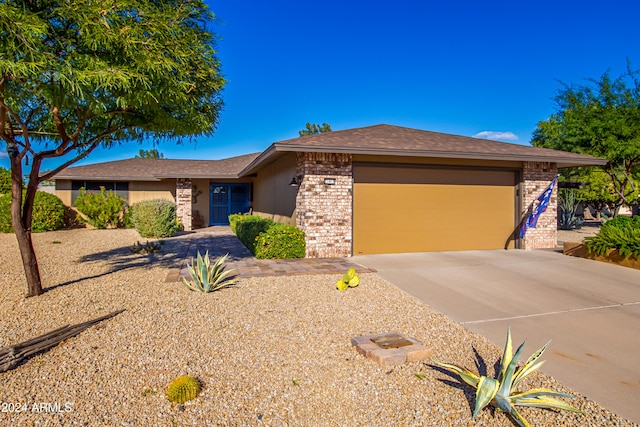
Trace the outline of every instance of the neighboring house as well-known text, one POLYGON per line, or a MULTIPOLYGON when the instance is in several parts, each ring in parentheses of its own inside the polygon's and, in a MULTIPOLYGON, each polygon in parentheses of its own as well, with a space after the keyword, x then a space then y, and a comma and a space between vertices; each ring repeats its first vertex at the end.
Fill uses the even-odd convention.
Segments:
POLYGON ((178 216, 187 231, 197 226, 228 224, 228 214, 249 211, 283 222, 293 223, 306 232, 307 257, 340 257, 360 254, 485 249, 512 247, 528 249, 556 247, 556 200, 555 191, 546 213, 541 216, 536 229, 529 229, 523 240, 516 237, 523 214, 557 174, 558 168, 605 164, 607 160, 579 154, 387 125, 367 127, 306 136, 274 143, 263 152, 214 161, 204 160, 133 159, 67 168, 55 177, 57 195, 70 206, 80 187, 97 189, 101 186, 118 191, 132 204, 143 199, 164 198, 175 200, 178 206, 178 216))

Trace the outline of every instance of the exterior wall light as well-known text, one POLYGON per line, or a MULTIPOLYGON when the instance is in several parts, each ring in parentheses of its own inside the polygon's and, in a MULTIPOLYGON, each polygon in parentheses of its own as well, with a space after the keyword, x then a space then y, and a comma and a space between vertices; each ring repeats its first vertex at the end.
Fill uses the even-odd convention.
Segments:
POLYGON ((289 184, 289 186, 294 187, 299 187, 301 182, 301 178, 298 176, 294 176, 289 184))

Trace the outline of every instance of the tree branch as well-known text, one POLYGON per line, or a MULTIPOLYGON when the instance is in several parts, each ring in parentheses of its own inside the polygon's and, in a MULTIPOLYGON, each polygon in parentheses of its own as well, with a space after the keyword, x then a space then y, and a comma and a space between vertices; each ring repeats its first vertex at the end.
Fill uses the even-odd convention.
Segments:
POLYGON ((8 117, 7 116, 8 113, 5 107, 4 98, 4 82, 5 80, 4 77, 0 79, 0 134, 5 141, 9 144, 9 142, 13 142, 13 138, 10 138, 7 134, 7 127, 11 125, 7 121, 8 117))
MULTIPOLYGON (((85 150, 81 152, 81 154, 69 160, 56 168, 41 175, 39 175, 37 179, 38 183, 48 180, 54 176, 62 170, 70 166, 80 160, 84 158, 96 148, 100 143, 101 139, 97 140, 94 140, 90 145, 86 146, 85 150)), ((66 154, 73 149, 73 147, 69 147, 67 152, 64 154, 66 154)), ((42 153, 38 154, 41 158, 42 153)))
MULTIPOLYGON (((23 145, 24 148, 23 151, 18 153, 17 159, 21 161, 29 150, 30 150, 31 144, 30 145, 29 131, 25 123, 23 123, 19 116, 4 102, 4 98, 2 96, 0 99, 0 108, 3 108, 10 118, 12 118, 19 126, 24 140, 22 144, 15 140, 12 134, 11 142, 17 145, 23 145)), ((3 135, 5 135, 6 129, 3 129, 3 135)))
MULTIPOLYGON (((96 136, 84 149, 80 154, 54 169, 44 174, 40 175, 37 179, 38 183, 48 180, 64 169, 84 158, 89 154, 108 136, 114 132, 128 129, 129 127, 123 127, 121 128, 108 130, 96 136)), ((55 153, 55 149, 50 151, 38 153, 37 156, 42 159, 49 157, 56 157, 58 156, 48 154, 55 153)), ((62 155, 67 154, 75 148, 79 148, 77 144, 72 144, 71 146, 67 147, 62 155)))
POLYGON ((59 111, 57 106, 53 106, 52 113, 54 123, 57 129, 62 142, 61 143, 56 150, 56 152, 62 152, 68 145, 70 140, 67 134, 63 123, 59 115, 59 111))

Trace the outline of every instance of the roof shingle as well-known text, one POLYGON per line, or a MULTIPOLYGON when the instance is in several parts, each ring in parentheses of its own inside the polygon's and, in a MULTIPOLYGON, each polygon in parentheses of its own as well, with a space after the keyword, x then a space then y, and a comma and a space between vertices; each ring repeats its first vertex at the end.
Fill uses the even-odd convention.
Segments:
POLYGON ((429 157, 524 161, 543 161, 559 163, 559 167, 606 164, 606 160, 595 157, 549 149, 441 133, 384 124, 314 135, 276 142, 273 146, 276 151, 306 151, 345 152, 363 154, 394 155, 429 157))
POLYGON ((220 160, 186 160, 137 158, 66 168, 56 175, 54 179, 65 179, 116 180, 157 181, 170 178, 207 178, 211 179, 220 178, 237 178, 239 172, 255 159, 260 153, 254 153, 220 160))
POLYGON ((557 163, 558 167, 568 167, 606 164, 606 159, 549 149, 421 130, 383 124, 371 126, 312 135, 277 142, 261 153, 255 153, 219 160, 181 160, 137 158, 68 168, 60 172, 54 179, 69 179, 157 181, 170 178, 201 178, 210 179, 237 178, 256 171, 262 164, 275 158, 283 152, 327 152, 378 155, 512 161, 536 161, 557 163))

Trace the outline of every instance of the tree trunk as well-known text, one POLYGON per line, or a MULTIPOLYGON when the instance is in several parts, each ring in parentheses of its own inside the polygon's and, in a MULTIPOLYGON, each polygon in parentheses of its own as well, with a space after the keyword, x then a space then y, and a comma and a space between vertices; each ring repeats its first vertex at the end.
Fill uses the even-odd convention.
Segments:
POLYGON ((14 228, 23 263, 25 274, 27 280, 28 290, 27 297, 37 296, 43 293, 38 264, 32 242, 31 234, 30 230, 25 230, 24 227, 14 227, 14 228))
POLYGON ((620 210, 622 206, 620 204, 616 204, 616 205, 613 212, 612 213, 612 217, 617 217, 619 214, 620 210))
MULTIPOLYGON (((23 215, 22 170, 21 158, 10 156, 12 176, 12 195, 11 214, 13 227, 21 254, 24 269, 28 287, 27 297, 37 296, 43 293, 39 269, 38 264, 32 242, 31 233, 31 216, 29 211, 27 215, 23 215)), ((28 211, 32 210, 33 200, 37 186, 37 181, 34 188, 30 188, 35 184, 30 183, 27 195, 26 205, 24 211, 28 211)))

